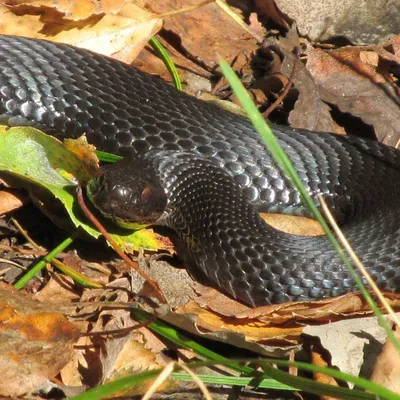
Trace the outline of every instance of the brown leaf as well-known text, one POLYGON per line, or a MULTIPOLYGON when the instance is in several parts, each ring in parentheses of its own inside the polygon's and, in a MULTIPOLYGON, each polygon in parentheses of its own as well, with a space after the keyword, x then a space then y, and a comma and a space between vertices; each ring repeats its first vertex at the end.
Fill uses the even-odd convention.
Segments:
POLYGON ((130 2, 121 2, 117 0, 103 0, 99 1, 93 0, 5 0, 2 4, 13 7, 18 10, 19 13, 31 13, 34 8, 41 12, 49 12, 49 10, 53 10, 65 16, 66 19, 77 21, 86 19, 94 15, 115 13, 119 13, 130 2))
MULTIPOLYGON (((329 367, 328 363, 324 359, 321 353, 319 346, 313 345, 311 348, 311 360, 312 364, 321 367, 329 367)), ((315 381, 320 383, 327 384, 334 386, 339 386, 334 378, 319 372, 314 372, 314 377, 315 381)), ((340 400, 329 396, 320 395, 321 400, 340 400)))
POLYGON ((8 6, 13 6, 21 12, 27 11, 29 8, 32 9, 42 10, 46 7, 47 8, 53 8, 57 11, 63 14, 68 18, 77 20, 84 19, 89 17, 96 12, 96 5, 94 1, 88 0, 81 0, 75 1, 61 0, 57 1, 51 0, 7 0, 2 3, 8 6))
POLYGON ((277 7, 274 0, 256 0, 255 3, 257 8, 261 14, 266 16, 272 19, 276 24, 280 25, 285 28, 288 28, 288 25, 282 14, 278 8, 277 7))
POLYGON ((287 78, 291 78, 295 87, 299 93, 298 99, 295 105, 294 110, 290 112, 289 119, 290 125, 295 128, 300 128, 314 131, 318 131, 338 133, 344 133, 343 128, 339 127, 333 120, 330 114, 328 105, 324 103, 320 93, 320 90, 313 77, 303 64, 293 54, 277 44, 271 44, 268 48, 271 52, 280 54, 282 58, 280 70, 287 78))
POLYGON ((232 318, 227 318, 214 312, 201 308, 192 301, 179 310, 179 313, 185 313, 196 316, 196 323, 197 329, 203 332, 209 331, 216 332, 236 333, 244 336, 245 340, 251 342, 264 342, 268 340, 276 343, 279 341, 281 345, 285 344, 296 344, 303 329, 301 326, 281 327, 263 323, 260 321, 253 321, 250 323, 240 319, 232 318))
POLYGON ((0 191, 0 215, 8 213, 21 207, 29 202, 29 197, 25 191, 9 189, 7 190, 0 191))
POLYGON ((73 346, 79 335, 77 328, 73 325, 62 315, 52 310, 48 305, 44 305, 15 290, 11 290, 3 283, 0 287, 0 374, 2 378, 0 385, 0 396, 18 396, 33 391, 55 376, 72 357, 73 346))
POLYGON ((43 289, 36 295, 35 299, 43 303, 50 304, 58 304, 62 305, 71 302, 79 300, 79 295, 73 291, 74 283, 73 279, 67 276, 63 275, 55 275, 48 281, 43 289))
MULTIPOLYGON (((70 44, 113 57, 125 62, 130 63, 143 48, 151 36, 161 28, 162 22, 144 10, 131 3, 115 6, 113 10, 115 14, 106 14, 104 10, 110 11, 107 7, 103 10, 99 7, 93 10, 94 4, 89 1, 82 1, 82 5, 89 6, 81 9, 81 1, 67 2, 61 4, 50 1, 43 1, 23 2, 19 1, 19 7, 12 7, 0 6, 0 34, 17 35, 50 40, 70 44), (76 10, 83 11, 83 20, 81 14, 68 13, 64 6, 68 4, 76 10)), ((105 3, 106 6, 113 3, 105 3)))
MULTIPOLYGON (((238 54, 244 53, 250 56, 257 48, 256 40, 226 14, 215 3, 211 3, 192 11, 169 16, 164 20, 164 28, 171 43, 182 52, 190 55, 190 58, 197 60, 197 63, 205 65, 210 70, 214 69, 216 65, 216 55, 219 54, 230 64, 238 54)), ((156 13, 161 14, 199 4, 199 0, 169 0, 148 2, 147 0, 141 0, 136 3, 144 7, 149 6, 156 13)), ((236 65, 236 69, 246 68, 249 72, 249 65, 236 65)))
MULTIPOLYGON (((391 341, 387 338, 386 342, 384 345, 381 353, 378 357, 372 374, 370 378, 371 381, 395 392, 400 394, 400 356, 397 350, 391 341)), ((400 328, 396 327, 394 334, 397 340, 400 341, 400 328)))
POLYGON ((394 84, 388 80, 386 71, 380 69, 380 63, 376 66, 376 62, 370 63, 371 57, 375 58, 376 54, 369 55, 367 63, 364 48, 352 47, 346 47, 330 51, 323 51, 319 49, 314 49, 309 53, 307 67, 318 87, 321 97, 325 101, 335 105, 344 113, 348 113, 363 120, 367 124, 372 126, 378 139, 391 146, 395 146, 400 136, 400 112, 397 89, 394 84))

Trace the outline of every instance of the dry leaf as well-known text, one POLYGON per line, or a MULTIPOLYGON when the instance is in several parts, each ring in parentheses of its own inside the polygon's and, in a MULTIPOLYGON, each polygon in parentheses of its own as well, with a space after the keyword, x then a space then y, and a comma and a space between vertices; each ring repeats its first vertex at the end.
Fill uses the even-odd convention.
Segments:
POLYGON ((80 20, 84 20, 94 15, 107 14, 120 14, 126 16, 125 7, 135 3, 129 0, 121 1, 123 2, 112 0, 103 0, 99 1, 95 0, 4 0, 2 4, 15 9, 20 14, 28 13, 33 13, 35 10, 42 13, 57 12, 69 20, 77 21, 80 20))
MULTIPOLYGON (((371 381, 397 393, 400 393, 400 356, 398 351, 390 340, 387 338, 381 353, 377 358, 372 374, 370 378, 371 381)), ((398 342, 400 339, 400 328, 396 327, 394 334, 398 342)))
MULTIPOLYGON (((126 3, 119 8, 117 14, 92 14, 81 20, 69 19, 58 12, 54 4, 49 8, 15 7, 0 6, 0 34, 26 36, 39 39, 45 39, 70 44, 113 57, 128 63, 132 62, 148 41, 161 27, 162 23, 160 19, 154 17, 144 10, 131 3, 126 3)), ((79 8, 80 3, 78 0, 74 5, 79 8)))
POLYGON ((331 115, 329 106, 324 102, 320 92, 320 89, 310 73, 297 57, 278 44, 271 44, 266 48, 271 52, 282 56, 282 60, 278 60, 280 72, 288 78, 292 79, 294 87, 299 93, 294 109, 290 112, 289 119, 290 125, 295 128, 307 129, 313 131, 317 131, 339 133, 344 133, 343 128, 339 127, 333 120, 331 115))
POLYGON ((50 304, 59 304, 61 305, 71 303, 79 299, 79 295, 73 291, 74 283, 73 279, 67 276, 63 275, 56 275, 51 277, 42 290, 36 295, 35 299, 43 303, 50 304))
MULTIPOLYGON (((197 9, 197 10, 169 16, 164 19, 164 28, 171 42, 177 48, 186 55, 188 54, 200 64, 205 65, 210 70, 214 69, 216 65, 216 55, 218 54, 231 63, 239 53, 244 53, 250 56, 257 48, 256 40, 246 32, 214 3, 210 3, 197 9)), ((149 2, 145 0, 141 0, 136 3, 144 8, 148 5, 155 13, 163 14, 175 10, 179 10, 194 5, 199 4, 199 0, 169 0, 149 2)), ((236 69, 246 68, 248 71, 249 65, 236 65, 236 69)), ((188 68, 192 68, 191 63, 188 68)))
POLYGON ((48 305, 44 305, 15 290, 10 289, 2 283, 0 290, 0 374, 2 378, 0 385, 0 396, 17 396, 34 391, 58 374, 61 369, 73 357, 73 346, 79 335, 77 328, 73 325, 62 315, 52 310, 48 305))
POLYGON ((381 351, 386 338, 385 330, 381 327, 375 316, 366 318, 357 318, 339 321, 324 325, 318 326, 306 326, 303 331, 304 335, 310 336, 313 340, 318 339, 325 350, 329 353, 331 366, 338 368, 340 371, 365 378, 369 378, 375 363, 376 358, 381 351))
POLYGON ((285 215, 283 214, 268 214, 262 213, 261 216, 265 222, 277 229, 289 234, 305 236, 314 236, 321 235, 325 234, 319 222, 306 217, 285 215))
MULTIPOLYGON (((321 349, 315 345, 311 345, 311 360, 312 364, 321 367, 329 367, 328 363, 324 359, 321 353, 321 349)), ((317 382, 334 386, 339 386, 334 378, 319 372, 314 372, 314 380, 317 382)), ((321 400, 339 400, 341 399, 334 398, 329 396, 321 395, 321 400)))
POLYGON ((9 189, 7 190, 0 191, 0 215, 8 213, 12 211, 20 208, 29 202, 29 197, 26 192, 19 190, 15 190, 9 189))
POLYGON ((381 70, 372 63, 365 63, 365 53, 362 48, 354 47, 346 47, 337 50, 327 51, 316 49, 311 50, 308 57, 307 68, 312 75, 323 100, 338 107, 340 111, 362 119, 364 123, 372 126, 378 139, 388 145, 395 146, 400 136, 400 111, 397 99, 397 87, 393 82, 389 81, 385 70, 381 70))

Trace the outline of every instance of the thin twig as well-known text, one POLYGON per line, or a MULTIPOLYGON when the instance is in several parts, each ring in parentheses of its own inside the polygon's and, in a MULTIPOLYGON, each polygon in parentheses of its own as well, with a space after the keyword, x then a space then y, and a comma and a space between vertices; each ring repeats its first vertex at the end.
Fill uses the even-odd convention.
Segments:
POLYGON ((29 235, 27 232, 19 223, 15 218, 11 218, 11 220, 16 227, 20 233, 25 239, 28 243, 29 243, 36 249, 40 251, 45 251, 45 249, 37 244, 29 235))
POLYGON ((224 1, 220 0, 215 0, 216 5, 217 5, 230 17, 240 26, 255 39, 258 43, 262 43, 263 41, 263 37, 259 36, 233 11, 231 9, 224 1))
POLYGON ((157 282, 152 279, 146 274, 122 251, 114 240, 109 234, 103 226, 92 213, 88 208, 85 203, 81 186, 78 186, 76 191, 78 203, 80 207, 84 213, 91 222, 96 228, 110 244, 119 256, 132 268, 152 286, 156 293, 157 297, 161 302, 166 303, 166 300, 161 291, 157 282))
POLYGON ((158 318, 156 315, 153 315, 145 321, 136 324, 132 326, 123 328, 110 330, 102 331, 97 331, 87 332, 80 335, 82 336, 89 336, 89 337, 93 336, 118 335, 128 333, 134 330, 136 330, 147 326, 152 323, 158 318))
POLYGON ((166 365, 166 366, 163 370, 154 381, 150 387, 142 398, 142 400, 149 400, 156 391, 168 378, 172 373, 176 367, 180 368, 187 372, 191 376, 193 380, 198 386, 203 394, 206 400, 212 400, 211 394, 204 383, 194 372, 185 365, 178 364, 173 361, 166 365))
POLYGON ((142 400, 150 400, 153 395, 157 390, 166 380, 172 373, 174 369, 175 365, 174 361, 169 362, 153 382, 152 384, 142 398, 142 400))
POLYGON ((288 81, 281 92, 279 96, 262 114, 264 117, 268 117, 272 111, 276 109, 279 104, 284 100, 293 84, 293 79, 296 72, 298 68, 299 61, 297 57, 296 59, 295 57, 292 70, 288 79, 288 81))

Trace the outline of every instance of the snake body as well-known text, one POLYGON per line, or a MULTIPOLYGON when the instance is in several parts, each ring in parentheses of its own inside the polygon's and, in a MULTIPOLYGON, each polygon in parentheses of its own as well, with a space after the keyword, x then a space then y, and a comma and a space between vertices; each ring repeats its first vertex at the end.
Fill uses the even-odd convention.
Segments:
MULTIPOLYGON (((118 213, 106 191, 127 184, 125 177, 151 176, 150 190, 138 191, 146 205, 156 204, 157 211, 148 210, 155 224, 167 226, 175 232, 179 243, 178 250, 193 275, 204 280, 243 302, 254 306, 298 300, 315 300, 339 295, 357 289, 347 270, 325 237, 300 237, 280 232, 267 225, 259 216, 259 211, 307 215, 298 194, 266 151, 253 127, 247 120, 181 93, 160 80, 115 60, 67 45, 10 36, 0 36, 0 122, 9 126, 24 125, 34 126, 60 138, 78 137, 85 132, 89 141, 99 149, 125 156, 123 165, 116 164, 98 185, 104 190, 98 199, 107 209, 107 200, 113 214, 118 213), (159 202, 150 201, 155 192, 160 198, 159 202)), ((400 156, 398 151, 375 142, 352 137, 313 133, 274 125, 275 134, 296 168, 310 194, 316 199, 321 193, 327 200, 350 242, 379 286, 385 290, 397 292, 400 288, 400 211, 396 203, 400 193, 400 156)))

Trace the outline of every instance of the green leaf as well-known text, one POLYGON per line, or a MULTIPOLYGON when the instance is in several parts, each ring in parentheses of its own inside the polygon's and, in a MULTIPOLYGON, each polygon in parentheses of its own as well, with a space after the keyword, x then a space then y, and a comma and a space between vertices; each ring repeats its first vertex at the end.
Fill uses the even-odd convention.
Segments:
MULTIPOLYGON (((101 234, 89 225, 85 217, 76 206, 75 193, 77 182, 84 184, 90 179, 94 172, 93 163, 88 161, 89 157, 80 158, 77 154, 70 151, 65 145, 55 138, 30 127, 20 127, 8 128, 0 126, 0 171, 11 173, 14 177, 18 177, 18 186, 26 188, 46 202, 50 202, 55 197, 62 203, 75 227, 80 227, 93 237, 98 238, 101 234), (45 195, 38 187, 48 190, 45 195)), ((156 250, 164 246, 152 232, 143 230, 134 232, 119 228, 107 221, 101 220, 112 235, 111 235, 123 250, 129 252, 143 248, 151 250, 156 250)))

